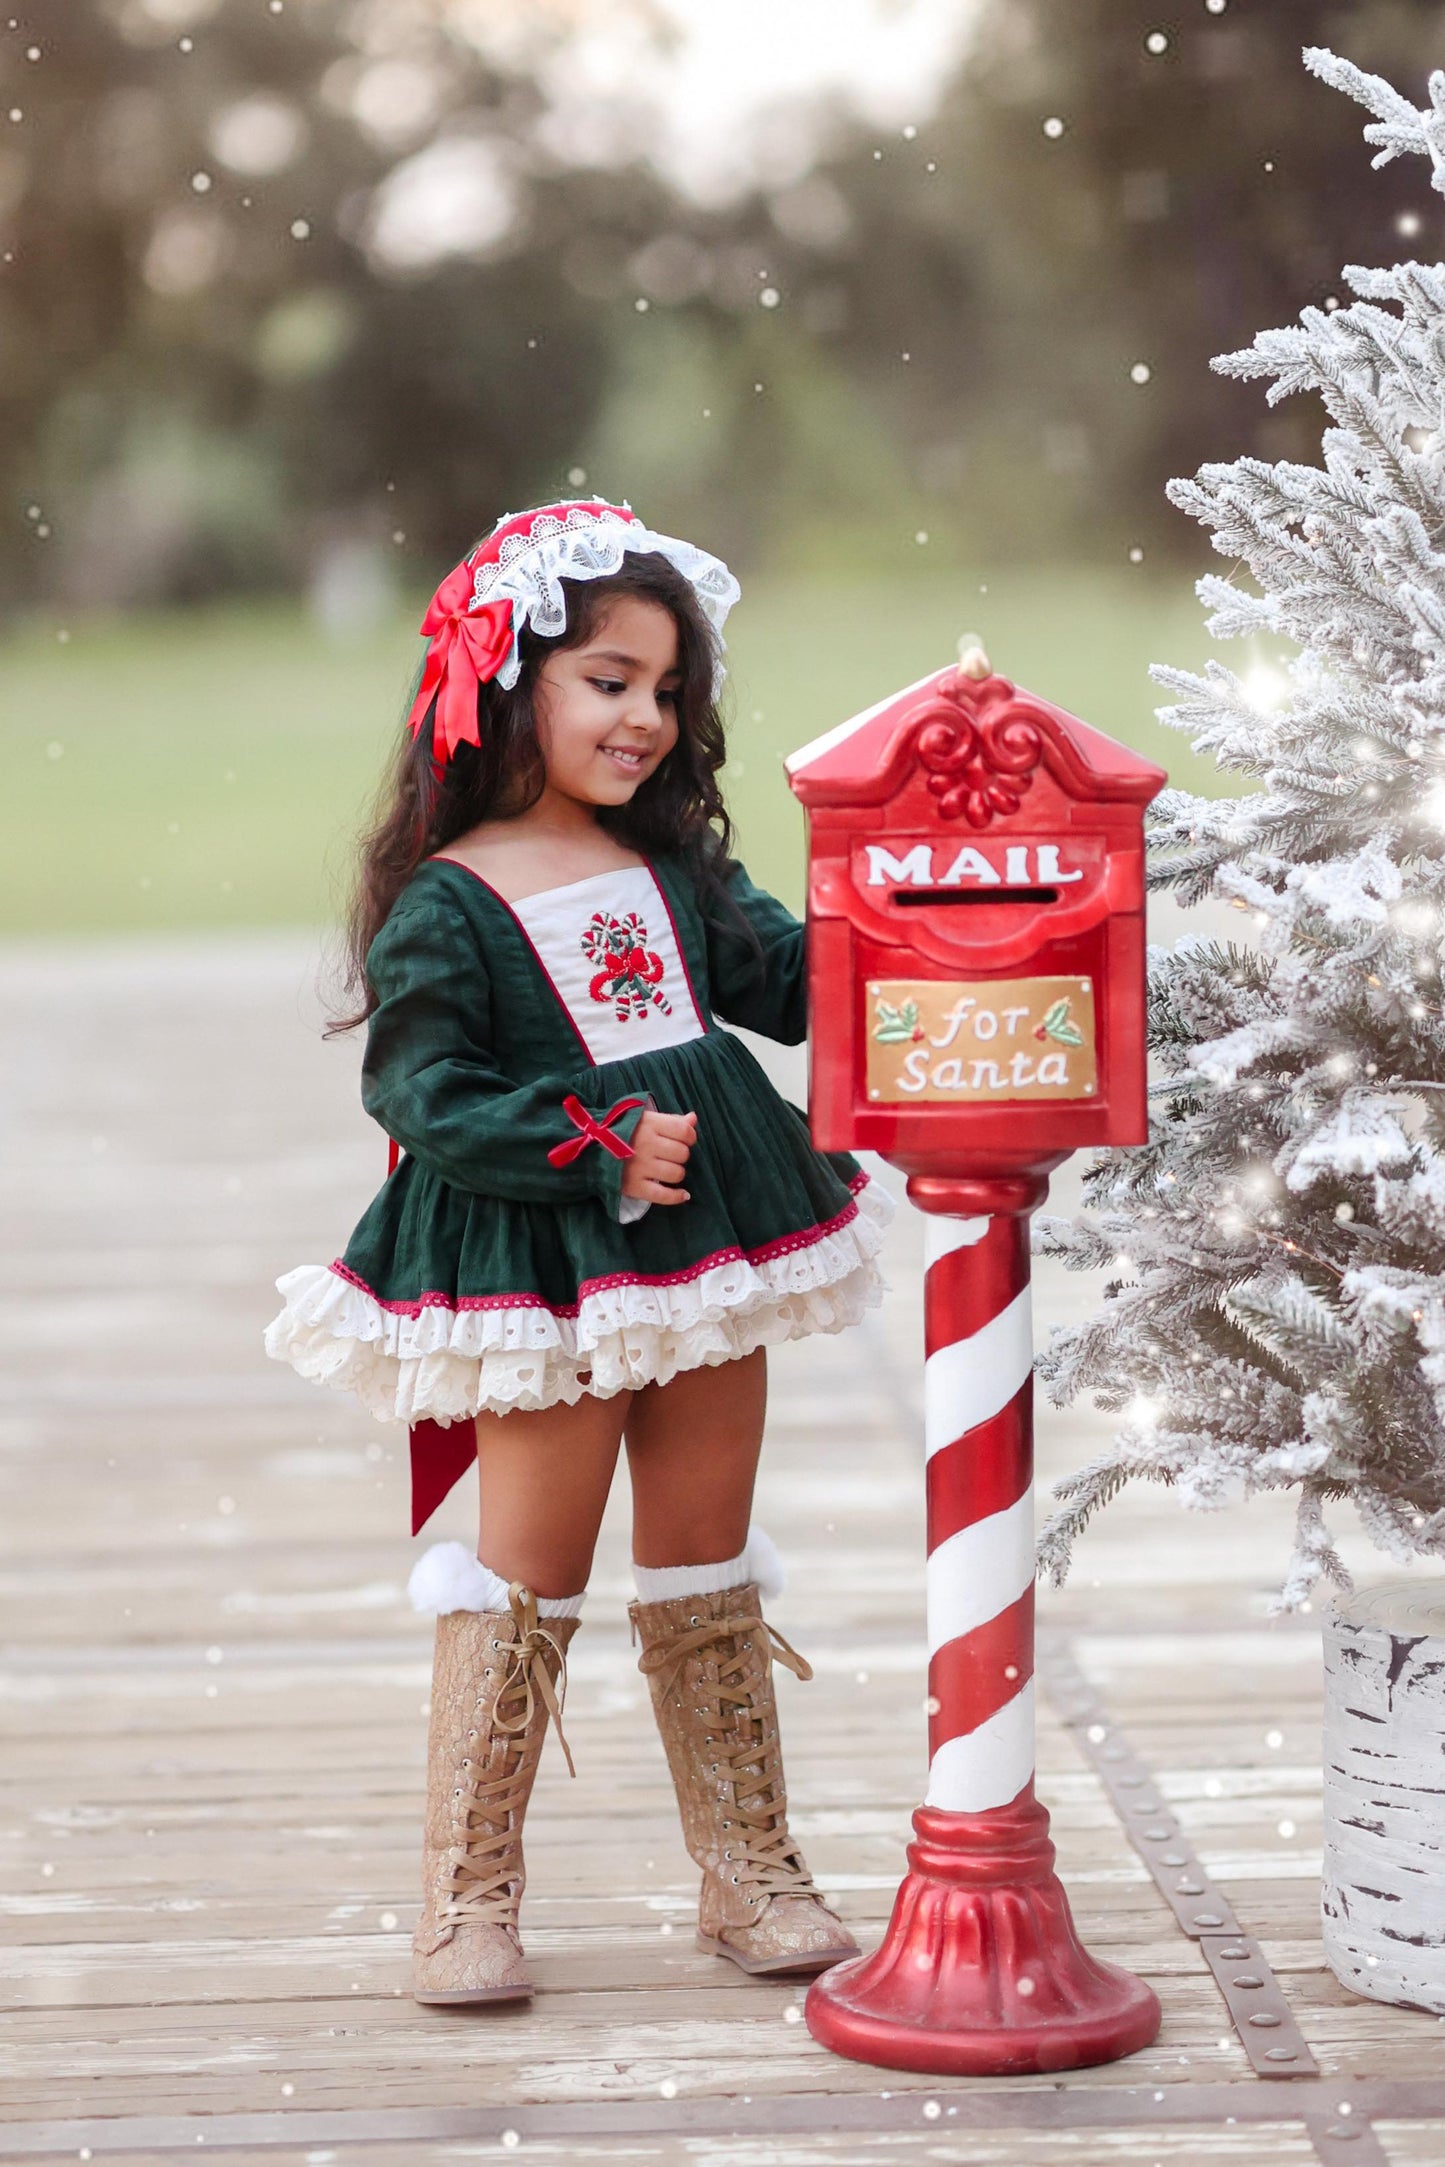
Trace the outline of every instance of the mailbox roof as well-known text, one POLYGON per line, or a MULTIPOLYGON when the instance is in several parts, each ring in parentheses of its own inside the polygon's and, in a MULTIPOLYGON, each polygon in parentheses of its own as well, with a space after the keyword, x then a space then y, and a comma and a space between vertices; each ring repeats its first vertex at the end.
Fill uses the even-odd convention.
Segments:
MULTIPOLYGON (((791 786, 803 803, 879 802, 892 793, 918 711, 933 693, 942 694, 957 682, 957 665, 949 665, 875 704, 788 755, 784 763, 791 786)), ((1042 727, 1045 759, 1064 784, 1086 797, 1143 804, 1152 799, 1167 781, 1166 771, 1054 704, 995 675, 982 681, 964 680, 966 689, 991 718, 1005 713, 1017 700, 1021 717, 1042 727)), ((972 702, 966 699, 960 715, 968 715, 972 702)))

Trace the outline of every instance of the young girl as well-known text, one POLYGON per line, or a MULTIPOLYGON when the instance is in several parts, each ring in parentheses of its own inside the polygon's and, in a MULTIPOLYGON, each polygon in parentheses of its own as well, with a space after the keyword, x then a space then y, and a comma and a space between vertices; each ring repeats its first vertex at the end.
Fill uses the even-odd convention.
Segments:
POLYGON ((790 1837, 771 1673, 773 1653, 805 1680, 811 1669, 760 1616, 760 1596, 781 1590, 776 1551, 749 1520, 764 1420, 766 1346, 854 1323, 882 1290, 874 1260, 892 1204, 847 1155, 814 1153, 802 1115, 779 1098, 725 1019, 790 1044, 805 1037, 804 928, 734 861, 721 793, 720 628, 740 590, 721 561, 597 498, 509 514, 438 589, 421 627, 430 646, 383 815, 365 840, 351 930, 352 983, 367 1030, 362 1102, 392 1138, 392 1171, 337 1262, 288 1271, 266 1350, 412 1431, 414 1533, 474 1456, 480 1472, 480 1544, 436 1543, 411 1573, 413 1603, 437 1617, 421 1917, 414 1943, 414 1993, 423 2002, 511 2001, 532 1991, 518 1930, 523 1820, 550 1711, 561 1742, 566 1664, 620 1447, 630 1464, 637 1601, 629 1610, 701 1887, 698 1943, 752 1972, 817 1971, 857 1951, 790 1837))

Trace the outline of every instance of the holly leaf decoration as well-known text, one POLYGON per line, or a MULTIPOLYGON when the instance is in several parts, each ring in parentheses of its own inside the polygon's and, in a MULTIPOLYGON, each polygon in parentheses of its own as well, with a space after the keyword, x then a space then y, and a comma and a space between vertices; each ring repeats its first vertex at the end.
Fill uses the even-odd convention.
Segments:
POLYGON ((1057 1042, 1072 1047, 1082 1047, 1085 1042, 1084 1037, 1069 1015, 1070 1003, 1068 997, 1063 997, 1051 1004, 1042 1020, 1042 1029, 1057 1042))
POLYGON ((874 1040, 885 1045, 910 1041, 918 1024, 919 1014, 917 1001, 911 999, 905 1002, 900 1009, 879 996, 874 1000, 878 1019, 873 1031, 874 1040))

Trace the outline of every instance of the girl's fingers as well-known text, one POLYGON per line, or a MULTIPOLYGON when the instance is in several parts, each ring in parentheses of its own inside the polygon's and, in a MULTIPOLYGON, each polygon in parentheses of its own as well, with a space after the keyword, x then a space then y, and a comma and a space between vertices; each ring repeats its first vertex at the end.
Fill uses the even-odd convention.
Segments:
POLYGON ((695 1137, 696 1114, 674 1115, 653 1114, 651 1118, 651 1126, 655 1136, 690 1142, 695 1137))
POLYGON ((690 1152, 696 1141, 696 1112, 671 1116, 649 1111, 640 1122, 635 1141, 630 1178, 624 1181, 624 1192, 652 1203, 676 1204, 690 1201, 690 1193, 680 1187, 690 1152))
POLYGON ((641 1195, 660 1188, 665 1188, 670 1196, 675 1196, 684 1173, 683 1164, 673 1165, 650 1153, 645 1159, 635 1159, 623 1184, 624 1192, 641 1195))
POLYGON ((663 1139, 655 1143, 647 1157, 649 1162, 680 1167, 685 1165, 689 1156, 690 1147, 685 1144, 678 1144, 663 1139))
POLYGON ((650 1202, 665 1205, 680 1204, 689 1201, 689 1192, 678 1187, 653 1180, 646 1180, 640 1184, 638 1192, 650 1202))

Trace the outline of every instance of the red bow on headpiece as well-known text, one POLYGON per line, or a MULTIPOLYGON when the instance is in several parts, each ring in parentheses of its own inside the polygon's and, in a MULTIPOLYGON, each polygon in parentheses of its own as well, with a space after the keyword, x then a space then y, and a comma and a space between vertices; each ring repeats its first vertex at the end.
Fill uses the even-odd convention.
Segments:
POLYGON ((431 642, 420 687, 407 721, 414 738, 420 733, 433 695, 437 696, 432 742, 434 763, 441 764, 450 759, 459 743, 480 744, 477 708, 477 684, 493 679, 506 660, 512 646, 512 612, 510 600, 497 600, 470 611, 474 578, 472 561, 463 561, 446 577, 435 593, 419 629, 431 642))

